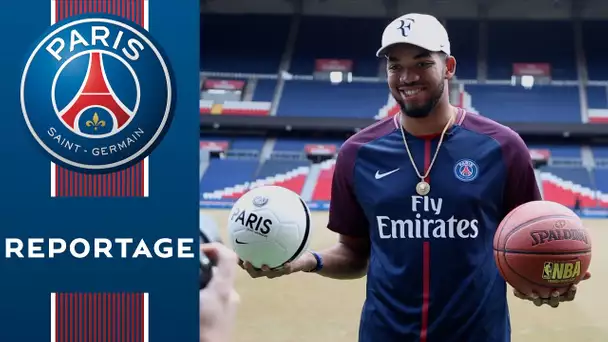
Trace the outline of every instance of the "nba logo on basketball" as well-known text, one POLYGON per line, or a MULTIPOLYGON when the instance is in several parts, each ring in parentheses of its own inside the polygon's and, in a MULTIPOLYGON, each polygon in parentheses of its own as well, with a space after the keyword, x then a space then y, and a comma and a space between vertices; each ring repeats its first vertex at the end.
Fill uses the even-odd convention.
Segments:
POLYGON ((469 159, 464 159, 457 162, 454 168, 454 173, 456 178, 464 182, 468 182, 472 181, 478 177, 479 168, 475 162, 469 159))
POLYGON ((52 157, 57 163, 80 172, 104 173, 124 169, 139 162, 150 154, 164 136, 171 122, 175 96, 174 83, 168 62, 160 48, 145 30, 121 18, 96 14, 72 17, 51 27, 34 48, 24 68, 21 85, 21 107, 27 126, 36 140, 52 157))
POLYGON ((580 260, 573 260, 575 261, 559 262, 545 262, 544 264, 542 278, 543 279, 550 283, 559 283, 564 282, 569 283, 573 281, 581 275, 581 267, 580 260))

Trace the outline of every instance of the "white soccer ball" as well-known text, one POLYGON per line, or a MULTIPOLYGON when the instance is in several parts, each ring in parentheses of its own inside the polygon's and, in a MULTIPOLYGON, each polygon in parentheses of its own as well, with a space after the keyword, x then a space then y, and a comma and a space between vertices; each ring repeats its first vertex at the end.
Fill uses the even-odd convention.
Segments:
POLYGON ((229 236, 234 250, 241 260, 250 262, 254 267, 259 268, 263 265, 267 265, 272 268, 278 267, 299 257, 308 247, 311 234, 311 220, 309 208, 299 195, 292 191, 278 186, 261 186, 253 189, 246 193, 236 201, 229 215, 228 226, 229 236))

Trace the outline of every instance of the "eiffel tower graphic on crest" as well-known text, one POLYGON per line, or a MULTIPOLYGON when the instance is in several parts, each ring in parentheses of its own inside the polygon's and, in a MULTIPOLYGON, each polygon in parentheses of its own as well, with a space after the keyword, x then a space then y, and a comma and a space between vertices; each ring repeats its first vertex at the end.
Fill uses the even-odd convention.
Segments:
MULTIPOLYGON (((87 73, 80 91, 64 109, 59 114, 64 123, 77 133, 79 130, 78 125, 79 117, 87 108, 94 107, 101 107, 107 110, 112 115, 112 132, 117 132, 126 125, 134 114, 122 103, 112 91, 109 85, 103 69, 101 54, 100 52, 91 52, 90 59, 87 73)), ((88 121, 93 118, 87 118, 88 121)))

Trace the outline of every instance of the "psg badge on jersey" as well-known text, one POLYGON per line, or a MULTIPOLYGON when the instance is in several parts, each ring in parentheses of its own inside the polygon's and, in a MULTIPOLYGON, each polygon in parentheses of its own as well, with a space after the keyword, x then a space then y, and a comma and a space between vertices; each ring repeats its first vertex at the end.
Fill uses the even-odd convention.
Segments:
POLYGON ((477 177, 479 172, 479 168, 477 164, 473 161, 469 159, 462 159, 455 164, 454 171, 456 178, 464 182, 469 182, 475 180, 477 177))
POLYGON ((160 141, 170 125, 175 99, 175 88, 171 70, 165 55, 146 30, 133 23, 118 17, 99 14, 74 16, 51 26, 35 46, 26 62, 21 80, 20 97, 23 116, 29 130, 39 145, 60 165, 80 172, 101 173, 124 169, 144 159, 160 141))

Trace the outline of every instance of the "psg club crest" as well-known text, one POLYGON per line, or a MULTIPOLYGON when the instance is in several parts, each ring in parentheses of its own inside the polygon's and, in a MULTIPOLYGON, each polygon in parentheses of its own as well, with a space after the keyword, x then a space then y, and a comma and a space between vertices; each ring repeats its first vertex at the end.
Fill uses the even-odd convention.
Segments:
POLYGON ((169 63, 160 48, 143 28, 118 17, 102 15, 85 15, 75 17, 52 26, 35 47, 28 59, 23 72, 20 91, 22 112, 29 130, 38 143, 61 165, 82 172, 103 173, 127 168, 148 156, 161 140, 170 125, 175 98, 175 88, 169 63))
POLYGON ((454 173, 456 178, 464 182, 468 182, 472 181, 477 178, 479 172, 479 168, 477 164, 473 161, 469 159, 462 159, 456 163, 454 169, 454 173))
POLYGON ((258 207, 262 207, 266 205, 268 202, 268 198, 264 196, 256 196, 253 200, 253 202, 254 206, 258 207))

